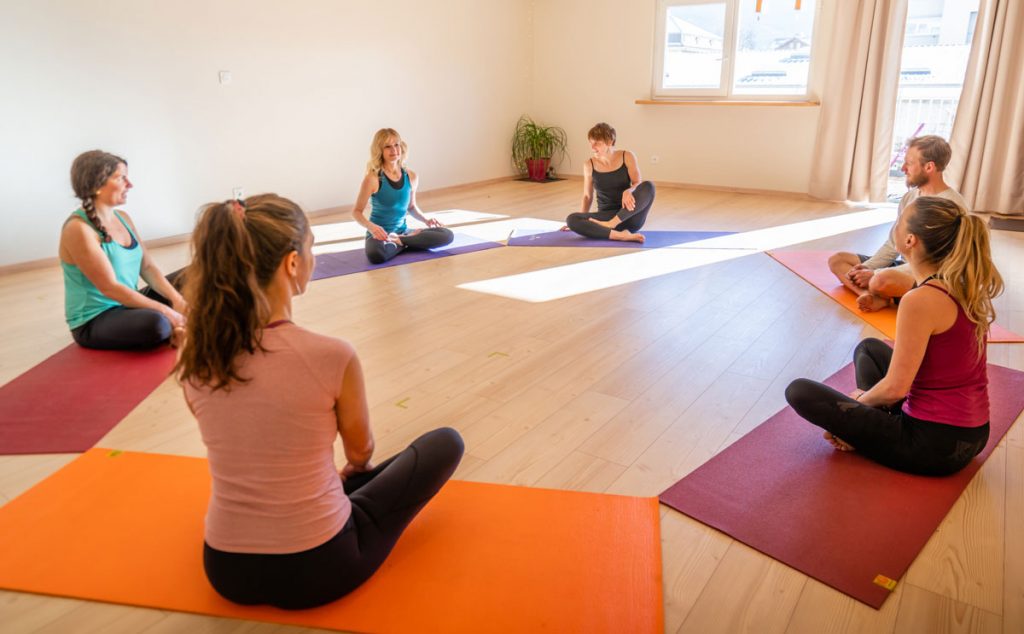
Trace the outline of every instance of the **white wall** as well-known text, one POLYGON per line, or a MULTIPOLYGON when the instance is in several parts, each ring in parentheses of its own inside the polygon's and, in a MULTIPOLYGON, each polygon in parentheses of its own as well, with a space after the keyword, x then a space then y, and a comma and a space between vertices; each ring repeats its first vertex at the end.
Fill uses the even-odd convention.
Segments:
MULTIPOLYGON (((819 112, 817 107, 779 107, 635 105, 634 100, 651 98, 656 0, 548 0, 534 5, 534 115, 539 121, 564 127, 571 138, 572 165, 562 165, 561 172, 581 173, 583 161, 590 157, 585 133, 595 122, 606 121, 616 128, 620 147, 637 152, 644 178, 669 182, 807 193, 819 112), (650 162, 652 154, 660 157, 657 165, 650 162)), ((814 54, 824 63, 831 20, 828 3, 822 2, 814 54)), ((821 81, 822 62, 815 66, 812 88, 821 81)))
POLYGON ((247 194, 271 190, 292 197, 310 211, 353 202, 374 130, 386 126, 397 128, 410 144, 410 165, 421 174, 421 188, 428 189, 509 175, 508 140, 518 115, 529 109, 532 66, 531 3, 527 0, 486 1, 466 0, 393 0, 387 3, 326 0, 279 2, 267 0, 0 0, 0 220, 0 265, 55 257, 60 224, 77 203, 71 192, 67 170, 80 151, 99 147, 126 157, 135 186, 127 206, 146 239, 190 232, 198 205, 229 197, 233 187, 242 186, 247 194), (218 84, 218 70, 231 70, 234 82, 224 87, 218 84))

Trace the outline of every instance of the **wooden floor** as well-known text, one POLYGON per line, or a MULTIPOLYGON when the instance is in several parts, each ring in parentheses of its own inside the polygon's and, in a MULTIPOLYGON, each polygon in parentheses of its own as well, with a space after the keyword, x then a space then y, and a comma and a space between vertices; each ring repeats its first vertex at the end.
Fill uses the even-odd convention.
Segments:
MULTIPOLYGON (((612 256, 604 249, 503 248, 315 282, 296 305, 296 321, 310 329, 351 340, 364 361, 379 456, 390 454, 427 429, 449 424, 463 433, 468 451, 456 478, 653 497, 784 406, 784 386, 796 376, 823 378, 847 363, 859 338, 879 334, 761 253, 549 302, 531 303, 457 288, 458 284, 612 256)), ((1019 421, 966 490, 882 610, 873 610, 695 521, 662 507, 665 622, 667 632, 995 632, 1024 633, 1024 425, 1019 421)), ((0 629, 4 632, 296 632, 302 629, 0 591, 0 629)), ((67 345, 60 271, 55 267, 0 276, 0 385, 67 345)), ((803 199, 661 187, 648 229, 744 231, 846 213, 846 206, 803 199)), ((168 380, 102 440, 101 445, 129 450, 203 456, 204 447, 175 382, 168 380)), ((538 184, 509 181, 421 195, 426 211, 455 208, 557 220, 578 209, 580 181, 538 184)), ((994 233, 995 253, 1009 289, 997 304, 1002 325, 1024 332, 1024 233, 994 233)), ((10 500, 75 457, 71 455, 0 456, 0 503, 10 500)), ((871 250, 885 238, 886 226, 816 240, 805 248, 871 250)), ((990 345, 990 361, 1024 370, 1024 345, 990 345)), ((154 251, 165 272, 185 264, 187 249, 179 245, 154 251)), ((133 214, 144 231, 144 209, 133 214)))

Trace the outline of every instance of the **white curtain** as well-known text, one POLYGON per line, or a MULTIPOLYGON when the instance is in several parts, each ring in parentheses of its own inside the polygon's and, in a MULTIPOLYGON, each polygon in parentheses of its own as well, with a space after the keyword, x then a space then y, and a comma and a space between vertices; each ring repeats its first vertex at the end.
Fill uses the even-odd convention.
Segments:
POLYGON ((832 200, 859 200, 884 201, 887 194, 887 177, 890 160, 903 38, 908 0, 838 0, 833 4, 835 12, 825 82, 821 96, 821 109, 809 189, 811 196, 832 200))
POLYGON ((974 210, 1024 216, 1024 0, 981 0, 965 81, 951 136, 952 159, 946 171, 947 180, 960 191, 974 210))

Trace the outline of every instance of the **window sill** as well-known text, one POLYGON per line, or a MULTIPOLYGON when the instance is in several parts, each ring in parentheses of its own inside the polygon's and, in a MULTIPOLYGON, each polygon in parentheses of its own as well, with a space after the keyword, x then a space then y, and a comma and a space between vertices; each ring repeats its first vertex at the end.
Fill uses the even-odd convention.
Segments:
POLYGON ((642 105, 700 106, 748 106, 771 107, 820 107, 820 101, 801 100, 797 101, 784 101, 772 100, 768 101, 748 100, 697 100, 663 99, 656 100, 646 99, 637 99, 634 104, 642 105))

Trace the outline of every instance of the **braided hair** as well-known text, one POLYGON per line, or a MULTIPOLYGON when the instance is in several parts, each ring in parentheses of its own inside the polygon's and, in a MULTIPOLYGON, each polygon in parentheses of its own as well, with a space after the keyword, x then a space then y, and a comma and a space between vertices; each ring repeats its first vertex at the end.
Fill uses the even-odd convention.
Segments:
POLYGON ((112 154, 99 150, 92 150, 80 154, 74 161, 71 168, 71 184, 76 197, 80 199, 82 208, 91 224, 99 231, 102 242, 110 242, 112 238, 99 219, 95 207, 95 199, 97 192, 116 171, 119 165, 127 163, 124 159, 112 154))

